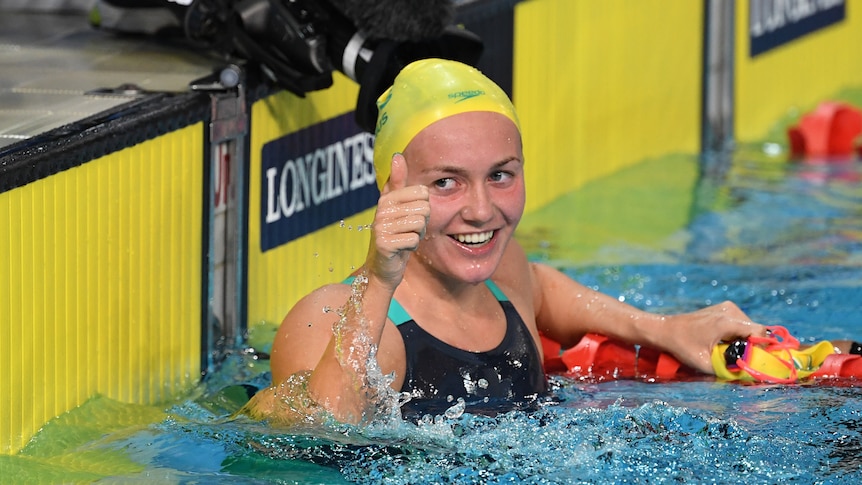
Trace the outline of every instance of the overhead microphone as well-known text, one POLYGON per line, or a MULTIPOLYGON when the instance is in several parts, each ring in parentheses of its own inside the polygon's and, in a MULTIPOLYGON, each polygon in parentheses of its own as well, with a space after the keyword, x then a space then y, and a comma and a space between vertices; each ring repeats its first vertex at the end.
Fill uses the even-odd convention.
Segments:
POLYGON ((455 14, 454 6, 451 0, 330 0, 331 4, 353 22, 357 29, 366 33, 370 39, 387 39, 395 41, 422 41, 440 36, 446 28, 453 23, 455 14))
POLYGON ((476 65, 482 53, 483 45, 481 39, 473 33, 454 25, 455 9, 452 0, 330 0, 332 6, 352 22, 353 30, 349 37, 344 36, 348 29, 335 29, 331 45, 331 58, 340 59, 338 69, 360 85, 355 114, 356 121, 363 130, 373 133, 377 116, 376 100, 389 87, 400 70, 409 63, 423 58, 438 57, 476 65))

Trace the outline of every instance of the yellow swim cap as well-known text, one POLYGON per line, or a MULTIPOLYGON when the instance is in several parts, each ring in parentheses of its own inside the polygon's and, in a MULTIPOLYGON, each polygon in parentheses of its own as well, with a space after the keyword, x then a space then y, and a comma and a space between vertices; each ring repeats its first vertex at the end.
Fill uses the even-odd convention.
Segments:
POLYGON ((511 101, 501 88, 475 68, 459 62, 440 59, 423 59, 407 65, 396 77, 392 86, 383 93, 377 101, 378 117, 375 133, 374 162, 378 186, 381 190, 390 176, 392 155, 403 151, 411 140, 423 129, 437 121, 450 116, 466 112, 488 111, 501 114, 509 118, 520 129, 518 119, 511 101))

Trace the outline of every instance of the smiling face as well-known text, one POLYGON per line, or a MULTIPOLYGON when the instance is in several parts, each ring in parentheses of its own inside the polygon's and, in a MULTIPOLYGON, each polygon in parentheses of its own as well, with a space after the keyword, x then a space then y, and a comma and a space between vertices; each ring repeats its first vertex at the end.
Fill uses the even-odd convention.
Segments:
POLYGON ((489 279, 496 269, 523 213, 525 201, 521 137, 515 124, 505 116, 491 112, 467 112, 445 118, 426 127, 408 144, 404 152, 408 168, 408 185, 421 184, 429 187, 431 212, 425 236, 410 264, 420 264, 428 271, 442 278, 474 284, 489 279))

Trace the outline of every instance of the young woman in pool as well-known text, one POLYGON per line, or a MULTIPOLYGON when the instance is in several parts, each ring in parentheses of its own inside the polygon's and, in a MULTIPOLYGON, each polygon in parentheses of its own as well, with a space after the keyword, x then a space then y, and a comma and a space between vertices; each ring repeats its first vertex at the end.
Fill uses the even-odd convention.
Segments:
MULTIPOLYGON (((306 387, 311 398, 341 421, 360 422, 376 401, 367 380, 369 358, 386 374, 395 375, 390 387, 409 393, 415 401, 439 402, 444 410, 460 397, 469 403, 503 400, 515 403, 526 401, 545 392, 546 382, 542 367, 540 332, 566 346, 574 345, 585 333, 592 332, 670 352, 684 364, 711 375, 710 352, 718 342, 766 334, 766 328, 753 322, 733 303, 726 302, 690 313, 668 316, 647 313, 586 287, 550 267, 528 261, 513 235, 525 206, 524 170, 541 170, 541 161, 524 161, 517 116, 506 94, 476 69, 454 62, 429 58, 407 66, 380 100, 374 160, 382 193, 372 226, 369 251, 358 282, 327 285, 307 295, 288 313, 276 335, 271 355, 272 377, 276 385, 295 373, 310 372, 306 387), (341 316, 324 308, 342 308, 341 316)), ((267 414, 266 397, 258 397, 259 413, 267 414)))

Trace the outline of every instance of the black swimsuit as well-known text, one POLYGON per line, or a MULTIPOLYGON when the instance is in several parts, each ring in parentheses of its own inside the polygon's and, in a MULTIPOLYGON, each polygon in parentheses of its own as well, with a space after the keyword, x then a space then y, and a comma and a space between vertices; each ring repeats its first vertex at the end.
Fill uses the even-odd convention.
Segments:
POLYGON ((406 355, 406 373, 402 389, 413 397, 402 409, 405 415, 439 414, 456 403, 458 398, 463 398, 470 413, 491 414, 534 405, 537 397, 546 393, 547 383, 535 342, 515 308, 494 283, 488 280, 486 284, 498 300, 506 316, 506 333, 501 343, 494 349, 483 352, 471 352, 456 348, 436 338, 421 328, 393 298, 388 316, 396 325, 404 340, 406 355))

